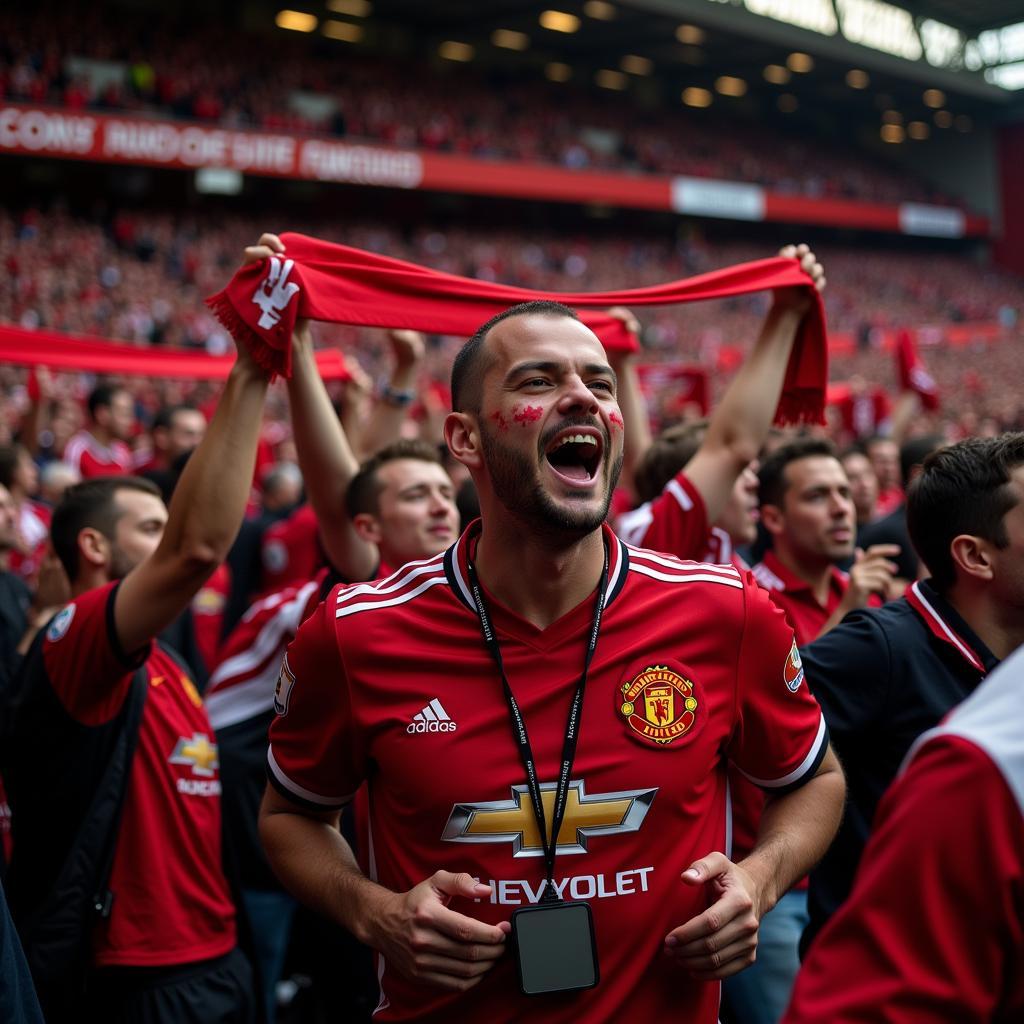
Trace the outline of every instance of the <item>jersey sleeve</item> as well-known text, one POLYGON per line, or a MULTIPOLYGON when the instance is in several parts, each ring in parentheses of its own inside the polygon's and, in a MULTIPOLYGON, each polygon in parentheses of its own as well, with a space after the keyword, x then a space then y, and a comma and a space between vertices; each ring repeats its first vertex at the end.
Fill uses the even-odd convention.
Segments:
POLYGON ((834 742, 840 752, 845 741, 867 735, 884 713, 892 670, 892 660, 888 640, 875 615, 862 609, 852 613, 824 636, 803 647, 800 651, 810 688, 820 704, 834 742))
POLYGON ((83 724, 98 725, 111 720, 120 710, 129 691, 133 673, 144 663, 151 649, 150 644, 131 654, 124 652, 116 635, 114 607, 118 584, 114 582, 86 592, 64 607, 48 624, 42 643, 41 655, 50 684, 66 710, 83 724))
POLYGON ((884 799, 851 896, 812 945, 798 978, 785 1024, 851 1024, 868 1020, 882 1024, 973 1024, 1018 1018, 999 1001, 1020 983, 1016 976, 1022 951, 1021 860, 1024 832, 1020 809, 997 768, 979 748, 957 736, 929 742, 884 799))
POLYGON ((322 811, 339 809, 350 801, 365 777, 365 754, 359 730, 354 727, 348 679, 336 640, 333 592, 301 626, 282 663, 274 700, 276 716, 271 724, 267 771, 271 783, 284 797, 304 807, 322 811))
POLYGON ((682 559, 702 560, 707 549, 710 527, 703 498, 682 470, 667 485, 657 498, 622 519, 626 527, 620 530, 623 539, 633 545, 667 553, 682 559))
POLYGON ((767 790, 780 791, 796 788, 813 777, 828 749, 828 732, 820 708, 806 685, 803 665, 793 632, 783 613, 772 601, 768 593, 747 572, 744 585, 745 619, 738 660, 736 723, 728 753, 735 766, 751 781, 767 790))

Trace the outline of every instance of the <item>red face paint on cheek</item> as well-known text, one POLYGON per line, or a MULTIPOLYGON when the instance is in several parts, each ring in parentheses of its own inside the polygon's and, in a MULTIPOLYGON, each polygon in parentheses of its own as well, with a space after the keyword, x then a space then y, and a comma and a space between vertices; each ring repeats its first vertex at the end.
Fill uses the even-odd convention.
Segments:
POLYGON ((523 426, 536 421, 542 416, 543 412, 542 408, 527 405, 522 409, 517 405, 513 407, 513 417, 516 422, 523 426))
POLYGON ((618 412, 613 411, 609 415, 610 422, 620 429, 624 429, 624 423, 621 416, 618 412))
POLYGON ((502 431, 506 431, 509 426, 508 422, 500 411, 497 411, 491 414, 490 419, 497 424, 498 428, 502 431))

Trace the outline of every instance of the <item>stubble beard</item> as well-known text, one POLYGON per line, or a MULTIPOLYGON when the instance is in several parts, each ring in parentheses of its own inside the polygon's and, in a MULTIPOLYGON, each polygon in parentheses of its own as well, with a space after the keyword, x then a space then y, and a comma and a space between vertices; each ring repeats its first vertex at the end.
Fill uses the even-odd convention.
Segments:
MULTIPOLYGON (((593 532, 607 519, 611 498, 622 468, 623 454, 619 454, 607 473, 604 497, 598 509, 575 509, 562 507, 544 490, 535 465, 526 454, 502 443, 488 425, 481 424, 482 452, 492 486, 503 506, 516 518, 531 525, 540 533, 561 538, 579 539, 593 532)), ((590 492, 570 492, 570 497, 590 497, 590 492)), ((560 425, 560 430, 572 423, 560 425)))

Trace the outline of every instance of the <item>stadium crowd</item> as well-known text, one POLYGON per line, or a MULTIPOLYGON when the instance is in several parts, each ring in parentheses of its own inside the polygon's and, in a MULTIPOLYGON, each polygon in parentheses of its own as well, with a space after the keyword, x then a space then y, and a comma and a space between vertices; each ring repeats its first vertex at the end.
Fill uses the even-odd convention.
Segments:
POLYGON ((401 147, 450 152, 490 159, 511 159, 565 166, 686 175, 757 183, 788 194, 885 202, 950 202, 935 187, 837 142, 808 141, 795 132, 779 145, 779 129, 751 118, 738 133, 729 121, 700 117, 666 104, 643 112, 627 96, 508 77, 496 89, 484 73, 462 66, 440 70, 426 63, 347 54, 339 61, 336 52, 310 53, 308 41, 282 34, 225 33, 221 25, 181 24, 172 16, 135 15, 119 9, 114 19, 102 7, 43 4, 28 18, 19 11, 0 12, 0 100, 64 106, 73 109, 150 114, 273 131, 313 132, 401 147), (219 54, 214 64, 203 58, 209 51, 219 54))
MULTIPOLYGON (((653 1019, 685 992, 699 1019, 713 1020, 724 981, 723 1020, 756 1024, 788 1020, 864 1020, 858 998, 912 982, 951 1007, 950 1021, 1011 1018, 1024 1008, 1013 948, 995 938, 1018 924, 1014 825, 994 766, 1013 735, 992 737, 990 703, 1013 666, 995 671, 1024 640, 1020 562, 1024 546, 1024 425, 1016 378, 1020 285, 952 257, 934 258, 921 285, 909 257, 814 253, 788 248, 862 346, 843 358, 846 393, 825 427, 771 428, 809 292, 799 289, 637 318, 616 313, 656 356, 707 355, 708 331, 741 348, 739 368, 717 375, 709 418, 651 423, 636 366, 651 354, 609 356, 563 306, 539 304, 496 319, 452 361, 456 340, 324 326, 320 342, 348 344, 354 377, 328 392, 315 369, 313 331, 301 322, 292 341, 293 375, 272 385, 243 346, 226 386, 3 369, 0 507, 2 665, 7 892, 49 1021, 91 1014, 126 1020, 312 1020, 324 1012, 366 1017, 378 997, 367 949, 381 954, 385 1019, 514 1019, 519 999, 506 953, 509 907, 526 903, 533 883, 495 879, 521 862, 451 858, 478 834, 460 788, 505 740, 504 718, 485 724, 458 688, 466 672, 491 677, 490 660, 465 661, 491 608, 512 685, 546 749, 563 724, 534 666, 540 649, 566 679, 579 673, 578 639, 608 601, 609 648, 598 648, 590 686, 624 683, 614 719, 590 710, 589 728, 615 729, 588 750, 584 727, 578 773, 613 791, 606 750, 616 750, 676 792, 635 791, 638 811, 590 839, 600 876, 547 874, 548 883, 619 898, 593 900, 605 982, 591 995, 538 997, 548 1020, 653 1019), (955 912, 936 924, 937 948, 915 946, 918 914, 960 862, 943 860, 959 818, 935 810, 936 782, 969 773, 1005 824, 963 896, 979 954, 964 961, 955 912), (1007 324, 970 381, 950 345, 920 346, 937 389, 897 375, 872 330, 988 316, 1007 324), (638 828, 654 814, 646 841, 628 848, 656 865, 627 872, 602 843, 638 828), (690 844, 678 851, 670 809, 694 801, 690 844), (728 770, 734 847, 715 822, 728 770), (966 697, 964 733, 931 732, 966 697), (828 734, 847 772, 850 806, 837 840, 842 781, 828 734), (436 755, 428 767, 405 739, 420 731, 436 755), (440 843, 416 822, 449 815, 440 843), (43 773, 33 752, 44 734, 55 754, 43 773), (639 892, 658 896, 655 919, 637 912, 639 892), (933 839, 926 852, 904 849, 922 829, 933 839), (670 750, 694 767, 664 774, 670 750), (477 878, 444 870, 454 862, 476 864, 477 878), (67 877, 72 846, 87 877, 67 877), (916 856, 935 864, 914 876, 905 863, 916 856), (564 546, 582 561, 562 577, 564 546), (872 959, 880 933, 891 956, 872 959), (78 825, 106 822, 99 839, 78 825), (303 918, 303 902, 331 921, 303 918)), ((108 230, 62 215, 25 214, 0 222, 9 280, 0 316, 27 326, 109 331, 143 345, 230 338, 197 305, 235 266, 283 252, 242 218, 208 234, 165 218, 124 218, 108 230)), ((537 288, 641 284, 763 254, 746 247, 588 241, 425 229, 396 252, 446 269, 537 288)), ((387 252, 396 235, 359 225, 345 239, 387 252)), ((35 1021, 29 978, 13 963, 3 974, 24 987, 17 1020, 35 1021)), ((884 1019, 911 1023, 920 1004, 901 996, 884 1019)))

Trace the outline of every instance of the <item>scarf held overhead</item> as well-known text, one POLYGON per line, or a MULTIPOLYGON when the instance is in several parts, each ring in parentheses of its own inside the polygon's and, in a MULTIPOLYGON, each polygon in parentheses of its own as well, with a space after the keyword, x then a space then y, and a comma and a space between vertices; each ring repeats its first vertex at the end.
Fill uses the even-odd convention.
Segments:
POLYGON ((776 415, 777 422, 822 422, 827 378, 827 350, 823 304, 820 297, 796 259, 779 257, 751 262, 660 285, 624 290, 572 293, 541 292, 443 273, 412 263, 294 233, 282 234, 285 254, 240 268, 225 289, 206 302, 238 342, 248 345, 260 365, 288 377, 291 370, 290 339, 298 318, 382 328, 399 328, 468 337, 493 316, 518 303, 544 298, 584 309, 581 318, 609 349, 632 350, 636 343, 621 322, 602 311, 612 306, 668 305, 787 287, 805 287, 811 290, 814 303, 800 326, 787 369, 783 392, 776 415))

